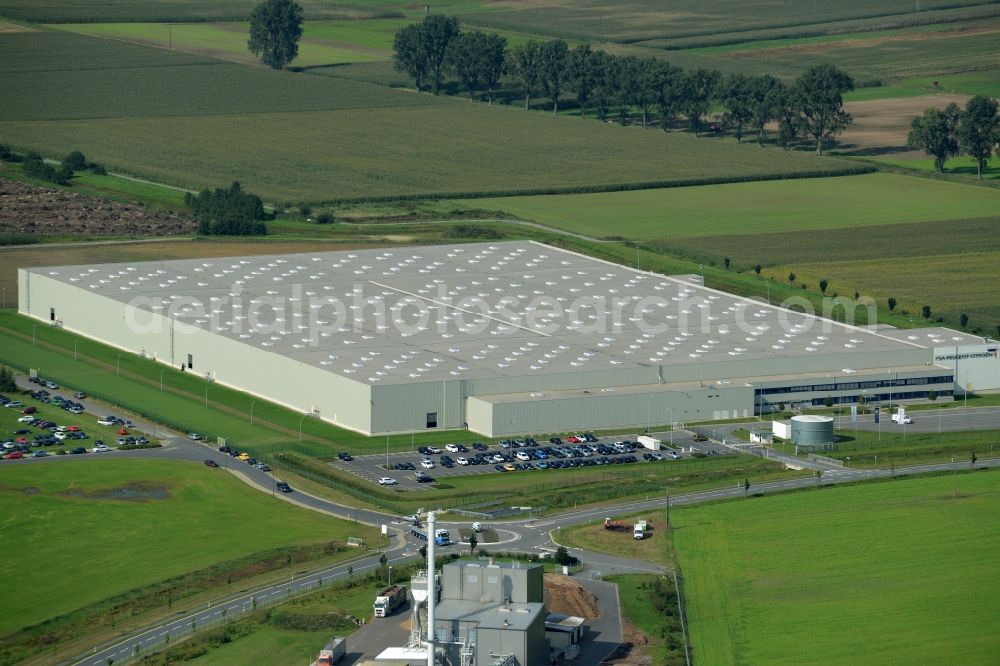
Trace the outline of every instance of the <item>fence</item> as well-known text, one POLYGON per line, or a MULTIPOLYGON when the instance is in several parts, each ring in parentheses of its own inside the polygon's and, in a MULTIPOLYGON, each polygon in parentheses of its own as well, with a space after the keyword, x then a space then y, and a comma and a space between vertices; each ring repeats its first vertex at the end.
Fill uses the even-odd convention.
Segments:
POLYGON ((822 463, 832 465, 843 467, 845 463, 841 460, 817 454, 809 454, 808 459, 809 461, 822 463))
MULTIPOLYGON (((208 607, 220 609, 209 619, 205 619, 201 611, 197 611, 158 627, 154 627, 138 633, 132 638, 122 640, 109 647, 95 647, 92 656, 101 656, 103 662, 120 666, 138 663, 145 657, 192 638, 200 632, 215 629, 244 618, 259 610, 265 610, 321 590, 325 581, 343 580, 345 573, 337 575, 325 572, 311 574, 285 584, 283 592, 280 585, 260 589, 208 607), (142 636, 155 630, 160 632, 155 638, 143 640, 142 636), (108 651, 124 646, 114 654, 108 651)), ((382 565, 373 563, 352 572, 352 577, 374 574, 382 565)))

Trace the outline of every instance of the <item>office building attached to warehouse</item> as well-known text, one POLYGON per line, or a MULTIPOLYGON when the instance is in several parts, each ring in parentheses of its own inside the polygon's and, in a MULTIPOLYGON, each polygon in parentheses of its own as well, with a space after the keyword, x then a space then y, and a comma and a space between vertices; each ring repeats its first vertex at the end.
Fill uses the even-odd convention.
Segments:
POLYGON ((935 348, 901 335, 855 327, 700 286, 690 279, 644 272, 529 241, 20 269, 19 312, 139 355, 366 434, 466 428, 490 436, 745 417, 783 405, 906 399, 953 395, 954 369, 935 363, 935 348))

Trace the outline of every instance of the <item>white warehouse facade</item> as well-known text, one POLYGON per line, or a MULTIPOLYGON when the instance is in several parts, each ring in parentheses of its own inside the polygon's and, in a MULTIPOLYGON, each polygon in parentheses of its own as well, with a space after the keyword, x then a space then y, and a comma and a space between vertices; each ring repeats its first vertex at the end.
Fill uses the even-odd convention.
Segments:
POLYGON ((934 363, 932 347, 706 288, 684 279, 643 272, 530 241, 19 269, 19 312, 83 335, 368 435, 463 427, 488 436, 743 417, 781 403, 847 402, 896 388, 900 399, 952 395, 954 371, 934 363))

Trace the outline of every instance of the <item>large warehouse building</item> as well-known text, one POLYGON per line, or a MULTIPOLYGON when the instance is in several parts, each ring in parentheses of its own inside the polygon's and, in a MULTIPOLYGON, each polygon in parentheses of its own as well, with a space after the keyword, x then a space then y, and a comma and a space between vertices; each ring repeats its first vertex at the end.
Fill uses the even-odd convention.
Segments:
POLYGON ((363 433, 376 434, 440 428, 466 428, 490 436, 742 417, 779 405, 921 398, 933 389, 940 397, 953 395, 954 369, 936 364, 934 348, 902 336, 853 327, 703 287, 687 279, 647 273, 529 241, 27 269, 19 270, 19 309, 24 314, 363 433))

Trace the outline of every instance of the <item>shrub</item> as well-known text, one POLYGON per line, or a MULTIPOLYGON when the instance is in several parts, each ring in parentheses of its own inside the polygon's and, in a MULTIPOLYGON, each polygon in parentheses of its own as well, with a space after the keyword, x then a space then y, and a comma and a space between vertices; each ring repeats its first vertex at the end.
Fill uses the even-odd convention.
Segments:
POLYGON ((21 157, 13 152, 8 145, 0 144, 0 161, 13 163, 22 161, 21 157))
POLYGON ((470 225, 455 225, 447 230, 443 235, 448 238, 466 238, 489 239, 498 239, 503 238, 503 234, 499 230, 489 227, 485 227, 470 225))
POLYGON ((74 151, 62 159, 62 164, 66 167, 68 167, 73 170, 81 170, 87 168, 87 162, 83 153, 79 151, 74 151))
POLYGON ((13 372, 11 369, 4 366, 0 366, 0 391, 6 391, 11 392, 17 390, 13 372))
POLYGON ((64 164, 62 168, 57 169, 50 165, 45 163, 43 158, 37 152, 29 152, 26 156, 23 163, 23 170, 24 174, 30 177, 62 185, 68 184, 69 180, 72 176, 72 169, 67 168, 64 164))
POLYGON ((334 216, 329 213, 326 212, 319 214, 315 221, 319 224, 329 224, 334 222, 334 216))
POLYGON ((298 212, 303 218, 307 218, 311 214, 312 210, 311 206, 304 204, 300 204, 298 207, 298 212))
POLYGON ((204 190, 197 195, 185 194, 185 201, 199 221, 198 233, 204 235, 261 235, 267 232, 266 226, 262 221, 265 217, 263 203, 259 197, 243 191, 239 182, 234 182, 229 189, 204 190))

